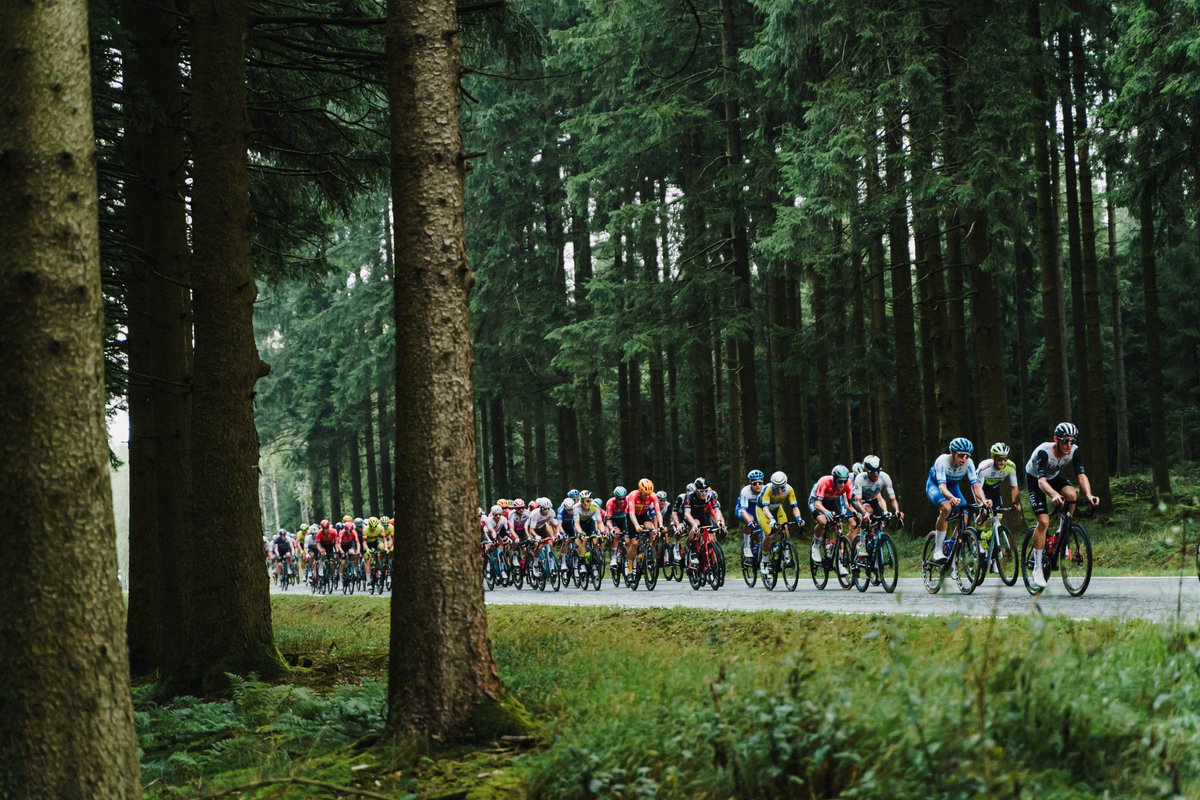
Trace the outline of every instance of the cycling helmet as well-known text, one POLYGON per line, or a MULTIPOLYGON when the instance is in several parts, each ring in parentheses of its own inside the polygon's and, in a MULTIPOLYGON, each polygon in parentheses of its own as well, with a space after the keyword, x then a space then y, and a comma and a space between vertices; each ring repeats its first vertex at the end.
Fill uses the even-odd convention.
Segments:
POLYGON ((583 489, 579 493, 579 499, 584 502, 591 501, 592 497, 590 490, 583 489))
POLYGON ((753 469, 748 473, 747 478, 748 482, 764 481, 765 477, 763 472, 758 469, 753 469))
POLYGON ((1077 437, 1079 432, 1077 427, 1073 424, 1069 422, 1061 422, 1056 427, 1054 431, 1054 437, 1077 437))
POLYGON ((385 526, 391 524, 392 520, 386 516, 381 516, 380 521, 381 525, 385 526))
POLYGON ((832 478, 836 481, 844 481, 849 480, 850 472, 846 466, 838 463, 831 471, 832 478))
POLYGON ((694 493, 697 488, 695 482, 688 484, 686 488, 686 493, 694 493))
POLYGON ((324 529, 328 529, 330 526, 330 522, 327 518, 320 521, 320 528, 324 529))
POLYGON ((701 492, 705 491, 708 487, 707 481, 702 477, 697 477, 693 482, 696 490, 701 492))
POLYGON ((850 470, 855 474, 859 474, 863 472, 865 468, 862 462, 854 462, 850 470))
POLYGON ((773 487, 781 488, 787 484, 788 479, 785 473, 781 471, 776 471, 771 476, 771 483, 773 487))
POLYGON ((380 523, 379 518, 373 516, 368 520, 368 524, 372 527, 377 527, 380 523))
POLYGON ((493 516, 501 515, 504 512, 500 505, 492 505, 490 512, 493 516))
POLYGON ((668 500, 668 496, 665 491, 659 490, 656 495, 660 501, 665 502, 668 500))
POLYGON ((1006 458, 1009 456, 1010 450, 1009 446, 1005 443, 1001 442, 997 442, 991 446, 990 451, 993 458, 1006 458))
POLYGON ((308 528, 308 532, 315 535, 320 531, 320 527, 316 524, 311 524, 308 528))
POLYGON ((639 479, 638 488, 641 493, 645 495, 653 494, 655 490, 652 480, 648 478, 639 479))
POLYGON ((878 472, 881 468, 881 463, 880 458, 876 455, 869 455, 864 458, 862 464, 865 470, 869 472, 878 472))
POLYGON ((957 453, 961 452, 969 454, 973 452, 973 443, 968 439, 964 437, 957 437, 950 442, 948 448, 950 453, 957 453))
POLYGON ((520 498, 518 498, 513 501, 513 507, 519 510, 525 508, 526 504, 524 500, 520 498))
POLYGON ((503 509, 508 509, 510 506, 509 500, 505 499, 506 498, 502 498, 497 501, 497 505, 498 505, 503 509))
POLYGON ((573 500, 579 499, 581 494, 578 489, 572 489, 567 493, 567 497, 573 500))
POLYGON ((626 497, 627 493, 627 489, 623 486, 617 485, 614 490, 614 496, 617 498, 622 498, 626 497))
POLYGON ((347 514, 343 516, 342 522, 344 523, 348 523, 353 521, 353 517, 352 516, 347 514))
POLYGON ((340 522, 336 523, 335 528, 338 531, 343 531, 345 527, 343 523, 340 522))
POLYGON ((539 508, 544 511, 548 511, 552 510, 553 506, 552 502, 546 497, 541 497, 538 502, 539 508))
POLYGON ((354 522, 355 526, 361 528, 364 522, 363 518, 358 518, 357 516, 354 520, 354 522))
POLYGON ((280 536, 284 536, 284 537, 288 536, 288 531, 282 528, 278 530, 277 535, 280 536))

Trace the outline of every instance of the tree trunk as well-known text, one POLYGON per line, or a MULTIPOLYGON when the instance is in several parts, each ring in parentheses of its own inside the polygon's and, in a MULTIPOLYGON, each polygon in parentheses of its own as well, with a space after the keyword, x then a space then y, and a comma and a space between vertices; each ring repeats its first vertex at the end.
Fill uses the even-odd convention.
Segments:
MULTIPOLYGON (((802 364, 789 396, 789 413, 794 415, 794 421, 790 429, 792 432, 791 443, 784 463, 792 465, 804 475, 811 474, 809 466, 810 450, 808 436, 808 419, 807 390, 810 374, 806 364, 802 364)), ((804 329, 802 278, 804 270, 802 264, 796 264, 793 270, 793 274, 787 282, 787 325, 792 334, 796 347, 802 347, 805 340, 804 329)))
POLYGON ((327 451, 327 463, 330 491, 330 518, 335 522, 341 521, 342 513, 342 493, 340 463, 340 451, 339 442, 335 435, 331 441, 327 451))
POLYGON ((254 533, 261 518, 258 496, 259 443, 253 413, 254 386, 269 370, 257 355, 252 320, 257 289, 251 274, 249 231, 251 224, 247 170, 244 48, 248 11, 247 0, 201 0, 193 5, 192 61, 193 203, 194 404, 192 410, 194 529, 212 531, 209 543, 223 554, 192 574, 192 613, 182 642, 187 656, 171 670, 169 691, 194 695, 224 684, 226 673, 272 675, 285 669, 273 642, 267 576, 263 573, 261 540, 254 533))
MULTIPOLYGON (((869 274, 867 284, 871 294, 871 369, 877 373, 873 403, 875 410, 878 435, 873 444, 875 451, 887 464, 896 457, 893 441, 892 407, 894 402, 892 392, 894 385, 894 359, 890 349, 891 338, 887 333, 887 305, 885 278, 886 266, 884 254, 881 228, 877 223, 872 225, 867 246, 869 274)), ((867 189, 868 205, 873 208, 877 207, 880 185, 879 166, 876 152, 873 148, 867 176, 867 189)))
MULTIPOLYGON (((1034 163, 1037 198, 1038 258, 1043 316, 1045 362, 1043 372, 1046 382, 1046 406, 1053 420, 1064 420, 1070 416, 1068 372, 1064 347, 1064 331, 1061 269, 1058 258, 1058 238, 1046 121, 1049 104, 1042 70, 1034 70, 1033 90, 1036 101, 1033 121, 1034 139, 1034 163)), ((1039 63, 1043 55, 1039 5, 1041 0, 1028 0, 1028 33, 1034 46, 1030 62, 1039 63)))
POLYGON ((534 428, 536 476, 535 486, 529 487, 537 491, 549 491, 549 482, 547 458, 545 407, 545 397, 543 392, 539 391, 534 406, 534 428))
POLYGON ((186 576, 179 571, 190 559, 191 448, 190 439, 191 310, 188 235, 183 198, 186 160, 182 126, 183 96, 179 67, 178 18, 173 12, 126 2, 121 4, 121 23, 134 43, 123 55, 123 89, 127 93, 125 138, 126 166, 133 177, 125 182, 126 236, 133 251, 130 260, 134 273, 127 289, 130 371, 130 590, 128 628, 133 673, 146 674, 162 667, 161 620, 186 617, 186 576), (149 475, 139 463, 150 465, 149 475))
POLYGON ((508 477, 508 466, 510 462, 504 425, 505 418, 502 398, 498 395, 492 398, 490 402, 490 442, 492 461, 492 483, 491 488, 493 497, 510 498, 510 487, 508 477))
POLYGON ((1106 219, 1108 254, 1111 273, 1108 277, 1110 293, 1113 350, 1113 359, 1116 436, 1116 473, 1127 474, 1131 469, 1128 399, 1124 357, 1123 317, 1117 243, 1117 235, 1111 170, 1106 169, 1106 219))
MULTIPOLYGON (((985 442, 1008 442, 1011 437, 1005 381, 1004 357, 1004 332, 1000 322, 1000 297, 996 287, 996 278, 991 269, 978 265, 972 270, 976 292, 972 305, 977 373, 975 395, 980 413, 980 425, 974 429, 982 431, 985 442)), ((979 459, 985 458, 981 449, 979 459)))
POLYGON ((535 485, 535 463, 533 437, 533 427, 530 420, 526 418, 521 421, 522 435, 523 463, 523 482, 522 493, 532 499, 532 491, 535 485))
MULTIPOLYGON (((1086 318, 1084 303, 1083 257, 1081 239, 1079 188, 1075 157, 1076 147, 1076 135, 1070 83, 1071 71, 1066 32, 1060 31, 1058 35, 1058 61, 1064 147, 1063 158, 1067 210, 1068 256, 1071 284, 1071 328, 1073 347, 1072 364, 1078 401, 1075 405, 1081 428, 1089 431, 1088 436, 1095 437, 1097 432, 1091 418, 1090 397, 1090 377, 1086 368, 1087 349, 1086 318)), ((1095 453, 1098 448, 1089 448, 1089 454, 1095 453)))
POLYGON ((788 350, 785 341, 788 318, 786 280, 780 276, 767 277, 768 308, 768 340, 769 356, 768 360, 771 395, 772 432, 774 437, 772 455, 775 464, 789 464, 789 447, 792 437, 790 431, 792 421, 789 414, 788 401, 791 387, 782 369, 782 361, 788 350))
POLYGON ((387 727, 396 735, 455 737, 475 730, 484 711, 500 706, 503 689, 491 655, 478 570, 476 509, 479 499, 468 481, 462 502, 444 503, 435 487, 449 485, 474 468, 476 453, 472 408, 472 332, 467 304, 473 279, 464 245, 464 160, 459 123, 459 79, 462 67, 454 0, 389 0, 386 53, 390 109, 391 178, 396 224, 396 376, 396 406, 406 412, 397 416, 396 491, 398 506, 426 524, 404 528, 406 541, 397 542, 397 571, 406 575, 392 596, 387 727))
POLYGON ((580 445, 578 431, 578 420, 574 408, 559 407, 559 439, 565 457, 560 461, 559 468, 563 470, 562 481, 569 488, 579 488, 583 483, 584 478, 582 462, 580 456, 580 445))
POLYGON ((312 523, 327 518, 321 487, 320 474, 320 469, 310 445, 308 454, 309 462, 309 477, 313 517, 312 523))
POLYGON ((829 361, 828 354, 834 344, 828 340, 832 336, 829 319, 830 294, 826 289, 826 279, 819 267, 812 270, 812 293, 816 359, 817 373, 819 377, 816 385, 818 438, 817 449, 819 460, 817 471, 822 474, 834 465, 833 418, 831 398, 833 384, 829 377, 829 361))
MULTIPOLYGON (((888 229, 892 306, 896 330, 894 335, 896 358, 896 393, 895 442, 919 441, 921 418, 918 402, 916 342, 914 337, 912 280, 908 249, 909 234, 907 226, 900 114, 890 110, 884 137, 887 157, 885 163, 885 184, 889 202, 888 229)), ((922 496, 926 468, 923 461, 907 458, 897 461, 897 490, 910 506, 922 496)))
POLYGON ((628 368, 627 364, 623 361, 618 363, 618 392, 617 405, 618 427, 620 440, 619 445, 619 453, 621 468, 620 481, 627 483, 631 480, 629 476, 633 474, 635 470, 633 455, 633 451, 630 445, 632 424, 632 415, 630 410, 628 368))
POLYGON ((392 477, 392 455, 394 451, 392 444, 394 418, 391 412, 391 398, 394 394, 392 384, 385 376, 381 376, 378 395, 379 462, 380 468, 381 512, 392 517, 398 507, 394 491, 394 483, 392 477))
MULTIPOLYGON (((1158 494, 1169 497, 1171 493, 1166 444, 1163 375, 1162 370, 1156 257, 1154 240, 1155 234, 1154 203, 1157 185, 1149 155, 1150 146, 1146 143, 1140 166, 1143 171, 1144 181, 1139 198, 1139 222, 1147 355, 1146 365, 1149 408, 1153 479, 1158 494)), ((1149 138, 1153 134, 1148 131, 1144 135, 1149 138)))
POLYGON ((946 222, 946 303, 942 313, 946 315, 948 350, 951 356, 951 373, 953 380, 953 390, 957 398, 955 405, 958 411, 954 429, 944 428, 936 452, 941 452, 941 446, 956 436, 961 436, 974 429, 972 421, 972 396, 970 358, 971 350, 967 340, 971 332, 967 325, 965 312, 967 297, 965 282, 965 257, 963 247, 963 225, 962 216, 958 208, 948 214, 946 222))
POLYGON ((676 361, 676 349, 669 349, 667 353, 667 384, 666 391, 671 400, 669 404, 668 455, 668 482, 673 487, 678 486, 682 481, 678 480, 682 474, 682 466, 680 462, 680 420, 678 394, 678 371, 676 361))
POLYGON ((651 446, 651 473, 656 481, 667 484, 668 463, 667 420, 664 379, 664 366, 661 351, 656 349, 650 356, 649 365, 651 422, 650 426, 651 446))
POLYGON ((51 545, 51 558, 29 550, 19 569, 12 569, 0 585, 0 707, 0 797, 99 800, 141 797, 123 604, 115 572, 117 553, 104 415, 105 398, 95 142, 92 131, 86 2, 53 2, 31 5, 13 0, 0 0, 0 120, 0 293, 8 307, 6 324, 0 328, 0 386, 0 499, 5 509, 20 510, 20 540, 51 545), (63 591, 62 576, 70 576, 69 590, 63 591))
POLYGON ((362 479, 362 456, 357 435, 350 431, 348 438, 350 444, 349 453, 349 461, 351 484, 352 507, 349 512, 354 516, 361 516, 365 510, 362 479))
POLYGON ((630 456, 630 470, 627 474, 626 480, 635 480, 646 475, 648 465, 646 463, 644 441, 644 425, 642 395, 642 380, 641 365, 636 358, 630 357, 627 368, 629 429, 630 437, 628 445, 630 456))
POLYGON ((1080 388, 1087 392, 1088 436, 1095 444, 1089 448, 1088 458, 1093 489, 1101 500, 1101 511, 1111 511, 1109 448, 1109 416, 1105 392, 1104 355, 1101 337, 1100 289, 1096 237, 1095 211, 1087 113, 1087 94, 1085 82, 1086 59, 1080 28, 1075 25, 1072 35, 1074 92, 1076 105, 1075 121, 1080 197, 1084 309, 1086 319, 1083 331, 1086 341, 1086 364, 1079 366, 1088 379, 1080 388))
POLYGON ((1020 398, 1020 419, 1021 441, 1029 447, 1034 440, 1034 422, 1032 416, 1031 394, 1028 365, 1031 353, 1030 310, 1033 306, 1029 296, 1030 289, 1034 284, 1034 255, 1026 245, 1014 238, 1015 243, 1014 262, 1013 300, 1016 311, 1017 348, 1014 360, 1020 398))
POLYGON ((374 422, 374 412, 372 398, 372 393, 368 391, 365 396, 363 410, 365 422, 365 431, 364 435, 367 475, 367 491, 369 508, 364 508, 363 513, 367 516, 378 516, 386 512, 380 511, 384 507, 380 500, 377 465, 375 447, 374 422))

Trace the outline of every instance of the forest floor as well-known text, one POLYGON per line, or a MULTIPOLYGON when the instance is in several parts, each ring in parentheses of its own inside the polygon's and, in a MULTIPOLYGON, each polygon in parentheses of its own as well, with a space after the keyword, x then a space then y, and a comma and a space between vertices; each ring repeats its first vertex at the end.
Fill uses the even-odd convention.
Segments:
POLYGON ((483 798, 921 796, 1139 797, 1200 794, 1200 631, 1184 624, 1042 618, 974 619, 659 609, 488 607, 489 632, 502 679, 535 718, 535 736, 400 752, 382 744, 390 605, 362 597, 274 597, 277 645, 295 667, 286 680, 270 684, 237 681, 232 698, 188 699, 159 706, 137 691, 137 718, 148 797, 345 797, 483 798))

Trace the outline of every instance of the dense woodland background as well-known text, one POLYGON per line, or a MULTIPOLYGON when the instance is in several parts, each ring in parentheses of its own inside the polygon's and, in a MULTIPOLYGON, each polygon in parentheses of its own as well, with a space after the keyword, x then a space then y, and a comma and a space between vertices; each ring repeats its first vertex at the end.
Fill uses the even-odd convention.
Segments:
MULTIPOLYGON (((478 277, 473 302, 479 483, 483 497, 560 494, 573 485, 604 492, 648 474, 670 492, 702 473, 728 495, 749 466, 786 469, 801 490, 833 464, 877 451, 914 509, 928 465, 953 435, 1011 442, 1022 460, 1060 418, 1080 425, 1087 463, 1103 498, 1109 474, 1151 467, 1160 490, 1168 491, 1167 463, 1197 459, 1200 361, 1196 186, 1200 98, 1200 11, 1190 2, 675 2, 525 3, 460 7, 465 32, 464 137, 471 164, 467 185, 468 249, 478 277)), ((390 512, 394 363, 391 350, 392 237, 386 188, 381 12, 369 4, 337 10, 255 2, 248 65, 255 270, 264 283, 254 314, 259 351, 272 370, 258 385, 256 416, 263 449, 264 528, 345 513, 390 512)), ((107 175, 121 174, 119 48, 98 47, 98 120, 107 175)), ((120 391, 122 289, 113 281, 113 391, 120 391)), ((119 46, 123 34, 96 14, 97 35, 119 46)), ((115 278, 125 244, 109 236, 106 251, 115 278)), ((120 215, 119 196, 103 206, 120 215)))

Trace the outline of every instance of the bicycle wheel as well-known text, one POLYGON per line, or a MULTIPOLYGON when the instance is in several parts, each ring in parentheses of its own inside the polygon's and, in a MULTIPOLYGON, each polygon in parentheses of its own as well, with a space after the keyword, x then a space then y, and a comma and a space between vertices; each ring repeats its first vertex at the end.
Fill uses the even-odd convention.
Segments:
POLYGON ((1077 597, 1083 595, 1089 585, 1092 573, 1092 551, 1089 537, 1082 526, 1072 522, 1064 544, 1059 545, 1063 548, 1058 562, 1064 586, 1070 595, 1077 597))
MULTIPOLYGON (((741 568, 744 581, 748 587, 752 588, 756 585, 758 577, 758 570, 757 559, 753 557, 747 558, 743 555, 741 559, 741 568)), ((1198 576, 1200 576, 1200 568, 1198 568, 1198 576)), ((1198 563, 1200 563, 1200 557, 1198 557, 1198 563)))
POLYGON ((611 577, 614 587, 620 587, 624 568, 625 556, 624 552, 619 545, 609 547, 610 554, 609 561, 611 573, 611 577), (611 558, 615 553, 615 563, 611 558))
POLYGON ((819 549, 821 553, 821 562, 812 560, 811 547, 809 553, 810 571, 812 580, 815 586, 819 590, 823 590, 828 583, 829 571, 828 565, 830 561, 831 553, 828 552, 828 545, 823 539, 819 544, 819 549))
MULTIPOLYGON (((1033 536, 1035 528, 1031 526, 1026 533, 1022 541, 1020 562, 1022 578, 1026 589, 1033 596, 1039 595, 1044 589, 1033 584, 1032 580, 1033 568, 1033 536)), ((1043 577, 1048 579, 1049 571, 1049 558, 1043 558, 1043 577)))
POLYGON ((648 546, 645 548, 644 571, 644 583, 647 591, 653 591, 657 585, 658 577, 658 567, 656 553, 653 547, 648 546))
POLYGON ((777 544, 773 542, 770 548, 762 557, 761 564, 765 564, 767 568, 766 572, 762 574, 763 587, 772 592, 777 584, 779 575, 778 566, 779 568, 778 549, 777 544))
POLYGON ((995 541, 995 549, 993 562, 1001 580, 1005 586, 1013 586, 1016 582, 1018 575, 1018 557, 1013 545, 1010 533, 1006 527, 1000 526, 994 535, 995 541))
POLYGON ((887 532, 881 532, 876 544, 875 565, 877 575, 884 590, 888 593, 894 592, 898 579, 898 557, 895 543, 887 532))
POLYGON ((724 548, 719 544, 714 545, 716 553, 716 562, 718 566, 718 581, 714 589, 718 589, 724 586, 727 573, 727 568, 724 548))
POLYGON ((955 550, 951 557, 953 561, 952 569, 956 570, 956 580, 962 594, 969 595, 974 591, 978 584, 978 577, 980 569, 979 536, 977 529, 973 527, 966 527, 961 535, 957 538, 955 550))
POLYGON ((835 571, 839 585, 844 590, 850 589, 854 584, 851 570, 853 562, 853 549, 847 537, 843 534, 838 537, 835 549, 835 571))
POLYGON ((483 573, 485 590, 490 591, 494 589, 495 585, 495 573, 492 564, 492 560, 489 554, 485 553, 483 557, 483 573))
POLYGON ((929 594, 936 594, 940 591, 944 574, 942 565, 933 561, 936 549, 936 533, 932 531, 927 534, 923 545, 922 556, 922 578, 924 586, 929 594))
POLYGON ((547 583, 553 591, 558 592, 561 586, 561 578, 560 567, 557 558, 551 550, 547 549, 543 555, 542 564, 547 583))
POLYGON ((724 565, 723 553, 720 547, 714 543, 710 542, 706 546, 708 568, 705 577, 708 584, 714 591, 720 588, 723 583, 724 565))
POLYGON ((800 565, 797 550, 791 539, 785 541, 783 545, 780 571, 785 587, 790 591, 795 591, 798 585, 800 574, 800 565))
MULTIPOLYGON (((870 552, 865 556, 859 557, 857 551, 853 553, 851 574, 855 588, 861 593, 866 591, 870 585, 873 573, 874 560, 875 552, 870 552)), ((866 534, 860 533, 860 538, 866 534)))
POLYGON ((589 573, 591 585, 593 590, 598 591, 601 587, 604 578, 606 563, 605 555, 602 549, 593 544, 589 545, 589 573))

